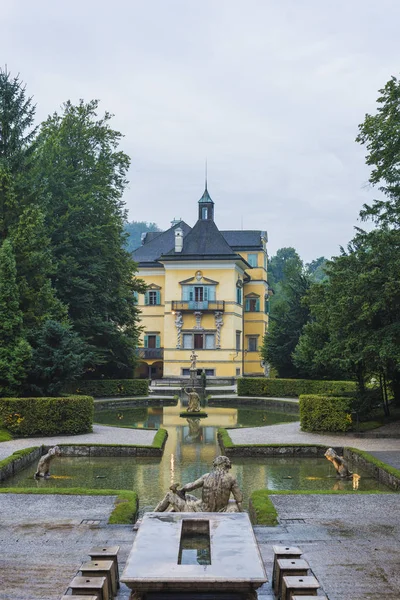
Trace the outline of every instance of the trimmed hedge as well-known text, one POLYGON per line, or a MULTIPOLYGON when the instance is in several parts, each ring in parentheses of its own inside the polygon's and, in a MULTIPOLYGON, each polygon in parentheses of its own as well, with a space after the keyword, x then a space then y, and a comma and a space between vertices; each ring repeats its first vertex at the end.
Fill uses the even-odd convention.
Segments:
POLYGON ((9 398, 0 398, 0 421, 4 427, 14 435, 22 437, 27 437, 35 435, 43 435, 48 436, 62 434, 80 434, 92 431, 93 411, 93 398, 89 396, 71 396, 67 397, 9 398))
POLYGON ((325 431, 336 432, 344 432, 351 428, 352 424, 351 411, 351 399, 347 397, 319 395, 301 395, 299 399, 300 418, 301 430, 311 432, 321 432, 325 431))
POLYGON ((356 390, 356 383, 352 381, 334 381, 316 380, 294 379, 247 378, 237 378, 237 392, 238 396, 247 396, 298 397, 303 394, 323 394, 329 396, 335 396, 353 395, 356 390))
POLYGON ((84 380, 76 382, 68 387, 67 393, 89 395, 95 397, 110 397, 133 396, 148 396, 149 390, 149 381, 146 379, 121 379, 119 380, 84 380))

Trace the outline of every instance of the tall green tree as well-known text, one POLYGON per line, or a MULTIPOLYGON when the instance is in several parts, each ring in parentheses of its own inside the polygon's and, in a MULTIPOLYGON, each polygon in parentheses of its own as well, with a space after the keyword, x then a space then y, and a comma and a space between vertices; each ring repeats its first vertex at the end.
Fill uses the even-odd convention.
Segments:
POLYGON ((63 319, 66 314, 65 308, 57 298, 51 284, 50 276, 53 271, 50 243, 45 224, 43 210, 39 207, 38 198, 31 192, 30 177, 35 138, 37 130, 34 126, 35 107, 31 98, 26 96, 26 89, 18 77, 11 77, 10 73, 0 69, 0 242, 8 238, 12 241, 17 267, 17 281, 24 326, 28 333, 49 318, 63 319))
POLYGON ((93 375, 132 377, 139 334, 139 314, 134 293, 144 290, 144 283, 136 278, 136 265, 124 247, 125 239, 124 227, 126 216, 122 196, 127 183, 126 176, 130 158, 118 148, 122 135, 110 127, 111 115, 107 112, 99 118, 97 101, 81 102, 76 106, 69 102, 65 103, 61 114, 54 113, 42 125, 35 152, 35 189, 42 199, 55 262, 53 282, 59 297, 68 307, 68 313, 74 328, 89 345, 94 355, 93 375))
POLYGON ((294 271, 285 281, 282 285, 284 297, 274 304, 271 311, 268 331, 264 337, 261 352, 263 359, 277 370, 279 376, 285 378, 298 377, 299 370, 293 361, 292 354, 295 349, 304 326, 307 322, 309 317, 309 307, 304 301, 310 286, 309 278, 301 272, 294 271))
POLYGON ((16 265, 12 245, 9 240, 5 240, 0 247, 0 375, 0 396, 19 395, 22 383, 25 379, 31 356, 31 348, 23 334, 23 322, 22 313, 19 307, 19 297, 16 276, 16 265))

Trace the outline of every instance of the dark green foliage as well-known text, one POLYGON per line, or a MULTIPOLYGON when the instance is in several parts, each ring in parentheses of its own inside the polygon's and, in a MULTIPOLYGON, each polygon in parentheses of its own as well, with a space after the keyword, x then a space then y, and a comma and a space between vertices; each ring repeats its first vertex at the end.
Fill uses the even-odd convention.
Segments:
POLYGON ((328 278, 325 269, 327 262, 325 257, 322 256, 318 258, 305 265, 306 271, 310 278, 311 282, 320 282, 328 278))
POLYGON ((93 350, 92 377, 129 377, 133 372, 136 360, 135 354, 140 330, 138 325, 139 314, 133 292, 144 291, 143 282, 135 278, 136 266, 128 252, 124 249, 125 237, 124 231, 125 213, 122 195, 126 185, 126 173, 130 162, 129 157, 118 149, 122 135, 110 127, 111 114, 107 113, 99 118, 97 114, 98 102, 92 101, 86 104, 82 101, 76 106, 65 102, 61 116, 55 113, 42 124, 34 156, 35 166, 32 182, 44 208, 55 261, 54 285, 60 299, 68 305, 68 314, 74 328, 93 350))
POLYGON ((51 398, 0 398, 0 420, 5 428, 15 435, 22 437, 28 437, 34 435, 41 435, 50 436, 60 434, 75 434, 86 433, 92 431, 93 411, 93 398, 88 396, 71 396, 73 397, 51 398))
POLYGON ((23 323, 22 313, 19 308, 19 297, 16 279, 16 268, 12 245, 9 240, 5 240, 0 247, 0 365, 0 397, 12 394, 18 394, 21 384, 24 380, 31 357, 31 348, 23 334, 22 321, 23 323))
POLYGON ((303 431, 316 432, 330 431, 331 432, 344 432, 352 427, 351 408, 351 399, 348 397, 332 396, 311 394, 309 395, 301 395, 299 399, 300 417, 301 428, 303 431))
POLYGON ((78 381, 74 384, 66 387, 71 393, 89 395, 95 397, 108 397, 131 396, 148 396, 148 391, 149 381, 146 379, 123 379, 105 380, 84 380, 78 381))
POLYGON ((272 304, 268 331, 264 337, 261 352, 264 361, 276 369, 280 377, 297 377, 299 372, 292 358, 292 354, 296 347, 303 327, 309 318, 309 307, 303 300, 310 286, 309 278, 300 272, 292 272, 282 285, 283 297, 272 304))
POLYGON ((145 222, 141 221, 132 221, 125 224, 124 230, 128 235, 125 245, 126 249, 130 252, 141 246, 141 237, 142 233, 149 232, 161 232, 161 229, 154 223, 145 222))
POLYGON ((275 288, 276 285, 284 281, 294 273, 298 273, 302 271, 303 265, 299 255, 294 248, 290 247, 278 249, 276 255, 271 257, 268 263, 268 279, 271 286, 275 288))
POLYGON ((59 395, 67 383, 74 381, 82 375, 86 363, 90 357, 87 346, 72 329, 71 325, 59 323, 55 321, 46 321, 42 327, 31 336, 31 343, 33 348, 32 365, 28 375, 27 387, 31 393, 50 396, 59 395))
POLYGON ((298 397, 302 394, 314 394, 337 395, 349 394, 353 396, 356 391, 356 383, 351 381, 337 381, 290 379, 247 378, 238 378, 237 382, 238 390, 238 396, 252 396, 256 397, 260 396, 273 397, 298 397))

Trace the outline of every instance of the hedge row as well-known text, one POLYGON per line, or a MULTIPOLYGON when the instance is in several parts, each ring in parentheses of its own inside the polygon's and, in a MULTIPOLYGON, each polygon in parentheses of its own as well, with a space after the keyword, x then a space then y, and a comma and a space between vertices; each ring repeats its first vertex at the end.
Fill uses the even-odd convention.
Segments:
POLYGON ((89 395, 95 397, 109 397, 132 396, 148 396, 149 382, 147 379, 122 379, 120 380, 85 380, 76 382, 67 388, 67 393, 89 395))
POLYGON ((299 400, 300 418, 301 430, 311 432, 344 432, 351 428, 352 424, 351 411, 351 401, 349 397, 339 397, 319 395, 301 395, 299 400))
POLYGON ((92 431, 93 411, 93 398, 89 396, 71 396, 67 397, 9 398, 0 398, 0 422, 2 426, 16 436, 25 437, 36 435, 80 434, 92 431))
POLYGON ((337 396, 350 395, 354 394, 356 390, 356 386, 355 382, 349 381, 333 381, 315 380, 293 379, 246 378, 238 378, 237 383, 237 390, 238 396, 249 396, 298 397, 303 394, 321 394, 331 396, 337 396))

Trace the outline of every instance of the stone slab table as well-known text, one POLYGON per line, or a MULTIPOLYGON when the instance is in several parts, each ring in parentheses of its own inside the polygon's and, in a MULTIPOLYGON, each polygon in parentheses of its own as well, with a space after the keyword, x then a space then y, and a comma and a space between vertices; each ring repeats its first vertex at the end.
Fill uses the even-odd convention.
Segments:
POLYGON ((190 590, 197 593, 220 592, 231 592, 245 596, 255 596, 254 591, 267 581, 267 578, 255 536, 247 513, 159 513, 151 512, 145 514, 135 539, 124 570, 121 579, 135 593, 135 598, 147 593, 158 592, 186 592, 190 590), (207 555, 209 564, 205 564, 203 551, 189 550, 186 556, 192 564, 178 564, 183 555, 181 540, 182 531, 198 532, 204 537, 205 531, 209 531, 209 550, 207 555))

